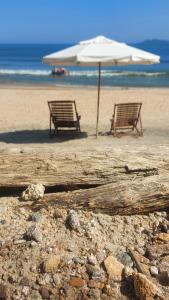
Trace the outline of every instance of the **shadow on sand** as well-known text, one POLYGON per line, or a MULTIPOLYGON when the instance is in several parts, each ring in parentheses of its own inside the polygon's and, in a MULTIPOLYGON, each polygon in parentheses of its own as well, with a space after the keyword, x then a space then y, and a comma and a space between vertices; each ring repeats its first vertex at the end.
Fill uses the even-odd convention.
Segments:
POLYGON ((49 135, 49 130, 24 130, 20 131, 17 131, 0 133, 0 142, 9 143, 19 144, 44 143, 62 143, 70 140, 83 139, 88 137, 87 133, 86 132, 66 131, 62 131, 58 133, 58 134, 51 137, 49 135))

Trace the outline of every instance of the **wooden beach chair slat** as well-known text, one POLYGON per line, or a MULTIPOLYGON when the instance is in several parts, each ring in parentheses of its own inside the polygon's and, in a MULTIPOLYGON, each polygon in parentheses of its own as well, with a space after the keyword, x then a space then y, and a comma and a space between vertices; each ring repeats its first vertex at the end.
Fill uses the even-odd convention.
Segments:
POLYGON ((75 100, 61 100, 63 101, 57 100, 53 100, 55 101, 48 101, 48 104, 50 112, 50 136, 52 132, 52 123, 54 127, 54 133, 56 133, 61 129, 69 128, 73 128, 77 131, 80 132, 80 120, 81 116, 78 115, 77 111, 76 104, 75 100))
POLYGON ((142 125, 141 118, 141 111, 142 103, 121 103, 119 104, 115 104, 114 107, 114 112, 113 116, 111 120, 111 131, 113 135, 116 135, 117 131, 120 130, 132 130, 132 131, 136 130, 137 134, 141 136, 143 135, 142 125))

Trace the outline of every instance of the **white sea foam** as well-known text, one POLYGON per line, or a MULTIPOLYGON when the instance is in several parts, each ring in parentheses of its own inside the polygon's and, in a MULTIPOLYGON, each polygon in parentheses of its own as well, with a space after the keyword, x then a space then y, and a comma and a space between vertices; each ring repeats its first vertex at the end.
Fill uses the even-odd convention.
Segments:
POLYGON ((24 75, 39 76, 47 76, 51 74, 51 72, 50 71, 42 70, 37 70, 21 69, 17 70, 13 69, 0 69, 0 75, 24 75))
MULTIPOLYGON (((129 76, 133 77, 140 76, 148 76, 153 77, 164 76, 169 75, 167 72, 143 72, 123 71, 101 71, 102 77, 112 77, 129 76)), ((89 77, 98 76, 98 71, 71 71, 69 74, 69 75, 74 76, 80 76, 89 77)))
MULTIPOLYGON (((102 77, 118 77, 122 76, 131 77, 145 77, 147 76, 152 77, 165 76, 169 75, 169 73, 165 72, 141 72, 135 71, 118 71, 102 70, 102 77)), ((51 71, 49 70, 41 70, 21 69, 0 69, 0 75, 18 75, 37 76, 49 76, 51 75, 51 71)), ((98 72, 97 70, 93 71, 85 70, 87 71, 72 71, 68 72, 68 75, 72 77, 96 77, 98 76, 98 72)))

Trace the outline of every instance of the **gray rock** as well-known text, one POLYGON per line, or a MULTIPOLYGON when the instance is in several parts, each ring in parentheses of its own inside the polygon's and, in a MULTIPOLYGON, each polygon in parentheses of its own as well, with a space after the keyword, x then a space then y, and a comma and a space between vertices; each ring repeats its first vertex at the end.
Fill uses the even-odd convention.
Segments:
POLYGON ((157 276, 158 274, 158 268, 155 266, 151 266, 150 268, 150 272, 152 276, 157 276))
POLYGON ((94 265, 95 265, 97 264, 97 260, 95 256, 92 254, 90 255, 88 255, 87 259, 89 264, 94 265))
POLYGON ((55 285, 59 286, 61 283, 60 276, 58 274, 54 274, 53 277, 53 281, 55 284, 55 285))
POLYGON ((74 257, 73 260, 74 263, 82 265, 86 264, 86 259, 82 257, 74 257))
POLYGON ((130 255, 125 252, 119 252, 116 256, 116 257, 123 265, 128 266, 132 268, 133 266, 133 262, 130 256, 130 255))
POLYGON ((41 218, 41 214, 39 212, 35 212, 30 216, 30 220, 35 222, 39 222, 40 218, 41 218))
POLYGON ((69 212, 68 218, 67 216, 66 222, 69 228, 71 228, 73 230, 79 230, 80 226, 80 223, 78 215, 76 211, 72 210, 69 212))
POLYGON ((29 185, 27 189, 22 193, 22 200, 27 201, 33 201, 37 200, 42 199, 44 195, 45 187, 41 184, 33 184, 29 185))
POLYGON ((41 242, 42 240, 42 233, 40 229, 35 225, 31 225, 33 226, 29 227, 25 234, 25 238, 28 240, 33 240, 37 242, 41 242))

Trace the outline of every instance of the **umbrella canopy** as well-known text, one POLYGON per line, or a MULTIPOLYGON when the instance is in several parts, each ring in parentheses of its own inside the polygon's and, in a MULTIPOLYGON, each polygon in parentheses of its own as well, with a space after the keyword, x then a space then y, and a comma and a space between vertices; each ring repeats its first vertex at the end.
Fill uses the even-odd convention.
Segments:
POLYGON ((43 62, 52 66, 66 65, 67 66, 77 66, 75 65, 84 66, 99 66, 98 87, 98 94, 97 113, 96 136, 98 136, 99 111, 100 97, 100 84, 101 66, 114 66, 140 64, 152 64, 160 62, 160 57, 156 55, 150 53, 130 46, 124 43, 120 43, 102 36, 96 36, 98 37, 88 40, 79 42, 77 45, 64 49, 66 50, 59 51, 43 57, 43 62))

